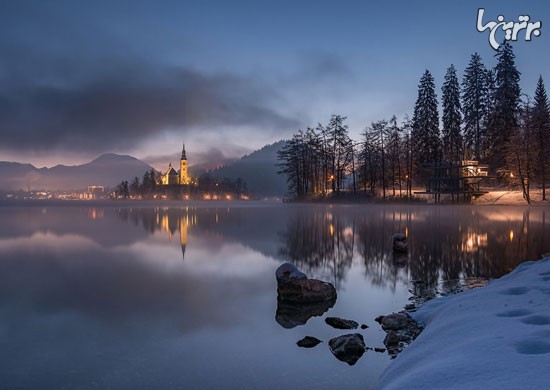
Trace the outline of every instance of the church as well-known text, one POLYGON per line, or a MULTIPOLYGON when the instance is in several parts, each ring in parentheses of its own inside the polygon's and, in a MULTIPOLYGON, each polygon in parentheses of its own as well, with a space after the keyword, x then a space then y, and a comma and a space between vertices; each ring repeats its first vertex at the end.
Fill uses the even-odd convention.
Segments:
POLYGON ((173 168, 171 163, 170 163, 166 172, 161 175, 160 180, 160 185, 187 185, 191 184, 191 180, 188 173, 188 163, 185 148, 185 144, 183 144, 182 153, 181 155, 179 171, 177 171, 173 168))

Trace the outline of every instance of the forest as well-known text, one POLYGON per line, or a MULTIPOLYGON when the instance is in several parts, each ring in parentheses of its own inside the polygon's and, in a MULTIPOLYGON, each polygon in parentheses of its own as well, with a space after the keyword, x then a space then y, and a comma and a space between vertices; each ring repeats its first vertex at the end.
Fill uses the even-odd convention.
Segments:
POLYGON ((531 188, 541 188, 542 200, 546 200, 550 146, 550 109, 542 75, 539 77, 533 98, 522 92, 520 86, 521 74, 515 65, 515 55, 509 41, 501 45, 496 53, 496 67, 486 68, 479 53, 472 54, 460 83, 456 68, 452 65, 447 69, 441 89, 441 112, 434 79, 429 70, 425 71, 420 80, 412 119, 406 116, 401 122, 395 117, 375 121, 366 127, 359 140, 351 139, 345 116, 332 115, 327 124, 320 123, 316 126, 298 130, 278 153, 279 173, 286 177, 290 194, 299 200, 346 195, 388 198, 413 198, 413 188, 425 184, 425 165, 436 163, 460 164, 463 160, 474 160, 488 165, 491 174, 498 178, 493 185, 520 188, 526 201, 531 204, 531 188))

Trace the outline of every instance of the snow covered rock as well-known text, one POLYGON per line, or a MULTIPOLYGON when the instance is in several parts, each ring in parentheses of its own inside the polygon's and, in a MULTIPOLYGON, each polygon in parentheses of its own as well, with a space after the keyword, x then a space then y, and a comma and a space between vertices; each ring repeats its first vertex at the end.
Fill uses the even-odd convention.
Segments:
POLYGON ((326 301, 331 302, 335 302, 337 296, 335 287, 330 283, 314 279, 308 279, 306 275, 300 271, 292 264, 288 263, 284 263, 276 271, 278 298, 279 301, 306 304, 326 301))
POLYGON ((351 366, 355 364, 361 357, 366 350, 366 346, 362 335, 358 333, 350 334, 344 335, 334 338, 329 341, 329 346, 331 351, 337 359, 345 362, 351 366))
POLYGON ((550 258, 542 260, 523 263, 511 273, 482 287, 447 297, 435 299, 425 304, 410 316, 425 325, 424 330, 409 347, 400 353, 379 379, 378 389, 396 389, 540 389, 547 388, 550 381, 550 287, 550 258))

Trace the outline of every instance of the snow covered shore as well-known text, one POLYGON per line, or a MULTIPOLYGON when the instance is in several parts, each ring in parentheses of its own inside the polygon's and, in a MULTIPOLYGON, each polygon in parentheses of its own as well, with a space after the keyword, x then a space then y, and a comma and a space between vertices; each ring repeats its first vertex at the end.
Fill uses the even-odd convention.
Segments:
POLYGON ((378 387, 382 389, 539 389, 550 388, 550 258, 537 261, 523 263, 509 274, 492 282, 487 286, 465 292, 457 295, 436 299, 425 304, 412 317, 426 326, 418 338, 397 357, 381 376, 378 387))

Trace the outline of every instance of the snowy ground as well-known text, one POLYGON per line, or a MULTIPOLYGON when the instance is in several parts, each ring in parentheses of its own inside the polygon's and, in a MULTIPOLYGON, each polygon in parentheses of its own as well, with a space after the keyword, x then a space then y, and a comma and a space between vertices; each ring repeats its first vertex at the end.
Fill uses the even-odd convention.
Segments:
MULTIPOLYGON (((486 204, 509 205, 526 205, 527 203, 523 196, 522 191, 518 190, 510 191, 512 190, 505 190, 501 191, 491 191, 484 195, 473 201, 474 204, 486 204)), ((550 205, 550 200, 542 201, 542 191, 537 189, 530 190, 530 195, 533 205, 550 205)), ((547 190, 547 199, 550 199, 550 190, 547 190)))
POLYGON ((455 295, 430 301, 411 316, 427 326, 419 337, 396 358, 380 378, 379 387, 385 389, 550 389, 550 258, 534 262, 527 262, 520 265, 511 273, 483 287, 455 295))

